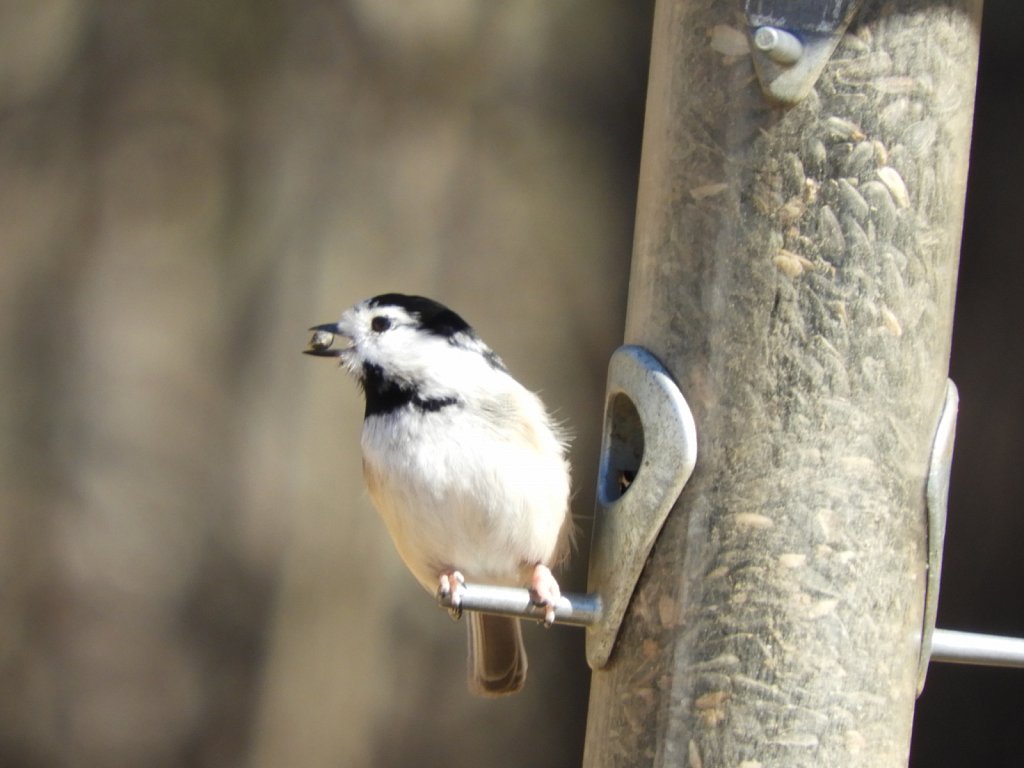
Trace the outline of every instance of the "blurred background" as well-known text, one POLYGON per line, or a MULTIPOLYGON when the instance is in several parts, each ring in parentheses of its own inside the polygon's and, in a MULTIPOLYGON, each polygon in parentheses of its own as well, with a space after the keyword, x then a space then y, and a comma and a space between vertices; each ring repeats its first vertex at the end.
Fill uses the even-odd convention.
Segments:
MULTIPOLYGON (((422 293, 454 306, 572 428, 581 551, 563 586, 583 590, 607 356, 621 342, 653 4, 568 0, 556 3, 368 0, 135 0, 3 0, 0 14, 0 766, 254 766, 574 766, 580 761, 589 684, 580 631, 527 627, 532 672, 524 694, 485 702, 465 692, 465 637, 405 573, 362 489, 357 448, 362 406, 354 384, 332 365, 300 356, 308 325, 329 321, 358 299, 389 290, 422 293)), ((991 1, 986 8, 973 156, 952 366, 962 396, 940 612, 942 626, 1024 636, 1024 518, 1017 507, 1024 496, 1024 343, 1016 311, 1024 285, 1022 244, 1024 7, 991 1)), ((918 709, 912 765, 1018 764, 1024 752, 1021 672, 935 666, 918 709)))

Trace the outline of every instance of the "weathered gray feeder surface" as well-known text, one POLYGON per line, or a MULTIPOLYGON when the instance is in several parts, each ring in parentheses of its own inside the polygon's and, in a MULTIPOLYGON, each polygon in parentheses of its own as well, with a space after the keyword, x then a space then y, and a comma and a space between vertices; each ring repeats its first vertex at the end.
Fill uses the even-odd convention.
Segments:
POLYGON ((815 766, 906 766, 916 685, 924 600, 927 525, 924 498, 929 456, 945 392, 977 57, 980 2, 865 2, 808 97, 788 108, 767 101, 741 45, 743 30, 733 1, 659 0, 656 12, 626 342, 646 347, 670 370, 693 411, 700 445, 696 469, 653 549, 608 666, 593 675, 585 766, 815 766))

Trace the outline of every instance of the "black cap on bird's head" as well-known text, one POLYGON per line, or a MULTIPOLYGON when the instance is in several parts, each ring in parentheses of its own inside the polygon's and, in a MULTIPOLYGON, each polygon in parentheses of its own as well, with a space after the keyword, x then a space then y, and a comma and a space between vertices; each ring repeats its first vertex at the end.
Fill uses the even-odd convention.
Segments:
POLYGON ((444 305, 426 297, 396 293, 388 293, 373 297, 366 302, 368 307, 395 307, 403 309, 411 316, 417 318, 419 325, 423 330, 436 335, 450 338, 459 333, 463 333, 475 336, 473 329, 460 315, 444 305))

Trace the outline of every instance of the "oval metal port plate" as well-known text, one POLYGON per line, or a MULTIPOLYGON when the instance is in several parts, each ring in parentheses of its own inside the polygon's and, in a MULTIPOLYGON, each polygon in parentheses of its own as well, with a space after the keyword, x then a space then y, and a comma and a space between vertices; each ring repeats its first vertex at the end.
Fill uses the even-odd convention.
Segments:
POLYGON ((601 596, 600 620, 588 630, 586 646, 588 665, 597 670, 608 664, 628 604, 658 533, 694 469, 697 449, 696 430, 691 410, 668 372, 651 353, 639 346, 624 345, 611 356, 607 384, 604 426, 589 574, 589 592, 601 596))

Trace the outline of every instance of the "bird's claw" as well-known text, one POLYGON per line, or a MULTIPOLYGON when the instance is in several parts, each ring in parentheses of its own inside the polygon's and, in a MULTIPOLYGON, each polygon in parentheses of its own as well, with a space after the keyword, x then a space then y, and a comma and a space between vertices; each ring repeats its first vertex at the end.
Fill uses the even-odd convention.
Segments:
POLYGON ((544 628, 549 628, 555 623, 556 605, 561 596, 560 588, 556 580, 548 567, 539 563, 535 568, 532 576, 530 590, 531 602, 536 605, 544 607, 545 611, 543 622, 544 628))
POLYGON ((542 623, 545 629, 549 629, 555 623, 555 606, 547 605, 544 619, 542 623))
POLYGON ((462 615, 462 596, 465 590, 465 578, 459 571, 453 570, 440 574, 437 596, 439 602, 449 601, 449 614, 453 621, 458 621, 462 615))

